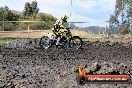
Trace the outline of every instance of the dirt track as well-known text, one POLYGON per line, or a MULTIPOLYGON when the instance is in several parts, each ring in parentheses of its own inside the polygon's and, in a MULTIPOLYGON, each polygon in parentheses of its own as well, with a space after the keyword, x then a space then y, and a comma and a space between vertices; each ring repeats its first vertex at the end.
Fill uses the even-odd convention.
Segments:
MULTIPOLYGON (((107 42, 97 42, 99 41, 93 42, 87 42, 83 47, 83 49, 76 50, 68 49, 54 49, 42 50, 37 44, 34 40, 19 40, 14 43, 0 46, 0 88, 132 88, 132 83, 130 84, 88 84, 81 86, 79 86, 76 82, 76 75, 74 71, 77 66, 81 64, 83 65, 87 64, 90 65, 95 61, 99 61, 100 63, 107 62, 111 62, 115 64, 119 63, 123 63, 127 65, 132 65, 132 45, 129 43, 123 44, 107 42)), ((131 75, 132 73, 132 68, 130 71, 131 75)))

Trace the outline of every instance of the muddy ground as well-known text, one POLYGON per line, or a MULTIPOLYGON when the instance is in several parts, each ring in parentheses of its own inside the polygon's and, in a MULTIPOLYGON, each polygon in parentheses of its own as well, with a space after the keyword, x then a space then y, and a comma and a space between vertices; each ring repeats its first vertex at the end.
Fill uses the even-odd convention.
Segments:
MULTIPOLYGON (((131 66, 132 64, 132 44, 130 43, 112 43, 108 41, 106 42, 98 42, 100 41, 92 42, 85 42, 82 49, 75 50, 71 49, 58 49, 54 48, 45 50, 41 49, 38 44, 38 40, 29 40, 25 39, 27 40, 18 40, 15 42, 10 44, 2 45, 0 47, 0 88, 132 88, 132 82, 128 84, 86 84, 81 86, 77 84, 76 79, 76 75, 74 71, 76 67, 80 64, 84 66, 86 64, 91 65, 94 61, 98 61, 99 63, 103 63, 105 62, 117 64, 122 63, 126 65, 131 66)), ((129 74, 132 74, 132 69, 130 68, 129 74)))

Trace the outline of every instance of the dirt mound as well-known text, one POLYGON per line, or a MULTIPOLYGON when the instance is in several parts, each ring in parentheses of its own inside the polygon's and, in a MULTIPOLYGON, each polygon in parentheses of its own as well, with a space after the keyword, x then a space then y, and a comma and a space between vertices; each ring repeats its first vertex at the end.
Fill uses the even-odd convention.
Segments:
MULTIPOLYGON (((0 88, 107 88, 105 87, 114 88, 118 88, 116 87, 125 88, 132 88, 132 83, 130 84, 87 84, 83 86, 78 85, 76 81, 76 75, 74 71, 76 67, 80 64, 84 66, 85 64, 92 65, 93 62, 97 61, 101 63, 102 63, 106 62, 115 64, 122 63, 126 65, 131 66, 132 64, 132 45, 128 43, 126 44, 115 42, 117 43, 112 43, 108 41, 106 42, 98 42, 100 41, 92 42, 85 42, 85 44, 82 49, 75 50, 71 49, 50 49, 44 50, 40 48, 38 44, 40 40, 33 40, 28 39, 24 40, 17 40, 16 42, 5 45, 0 46, 0 88)), ((130 68, 130 72, 128 73, 132 74, 132 68, 130 68)))

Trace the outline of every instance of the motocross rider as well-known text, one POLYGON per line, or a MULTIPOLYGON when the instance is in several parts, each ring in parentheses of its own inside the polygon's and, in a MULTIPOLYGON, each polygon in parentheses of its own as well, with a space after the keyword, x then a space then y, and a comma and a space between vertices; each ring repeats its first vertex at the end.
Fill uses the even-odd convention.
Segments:
POLYGON ((57 41, 56 45, 62 45, 60 42, 62 34, 60 30, 61 29, 67 29, 68 28, 67 25, 67 20, 69 17, 65 15, 64 17, 63 17, 59 20, 57 20, 53 27, 52 31, 54 32, 57 37, 57 41))

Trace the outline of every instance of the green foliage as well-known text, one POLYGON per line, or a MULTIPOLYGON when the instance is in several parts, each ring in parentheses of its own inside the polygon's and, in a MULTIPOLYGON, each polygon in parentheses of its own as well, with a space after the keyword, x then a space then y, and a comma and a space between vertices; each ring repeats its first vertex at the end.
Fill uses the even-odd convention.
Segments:
POLYGON ((35 19, 38 12, 39 12, 39 8, 37 6, 37 2, 36 1, 32 1, 31 5, 29 2, 25 3, 24 11, 23 14, 25 19, 29 19, 34 18, 35 19))
POLYGON ((112 24, 116 22, 116 16, 112 15, 111 15, 109 20, 110 24, 112 24))
MULTIPOLYGON (((31 4, 29 2, 25 3, 24 12, 22 13, 24 13, 23 17, 20 17, 25 19, 23 20, 33 20, 37 21, 35 20, 40 21, 44 21, 42 22, 34 23, 30 23, 30 29, 35 30, 39 30, 50 29, 55 22, 56 20, 56 18, 50 14, 44 13, 37 13, 39 12, 39 8, 37 6, 38 3, 36 1, 32 1, 31 4)), ((26 28, 27 26, 27 24, 21 23, 20 23, 19 27, 20 25, 19 29, 21 30, 26 28)))
POLYGON ((39 22, 31 24, 30 29, 35 30, 42 30, 47 28, 47 26, 46 22, 39 22))
POLYGON ((0 21, 4 21, 2 20, 7 21, 8 19, 9 9, 6 5, 5 7, 0 7, 0 21))
MULTIPOLYGON (((15 21, 19 20, 20 15, 16 13, 14 13, 6 6, 4 7, 0 7, 0 21, 15 21)), ((19 25, 17 23, 13 23, 9 22, 8 23, 2 22, 0 24, 0 30, 9 31, 14 30, 14 28, 18 27, 15 25, 19 25)))
POLYGON ((4 31, 12 31, 13 29, 13 23, 4 23, 4 27, 3 25, 4 31))
POLYGON ((128 12, 128 17, 131 17, 132 20, 132 0, 128 0, 128 10, 127 14, 128 12))
POLYGON ((14 13, 10 10, 9 9, 6 5, 5 7, 0 7, 0 21, 17 21, 19 19, 20 15, 16 13, 14 13))
POLYGON ((19 23, 18 31, 19 30, 27 30, 28 26, 26 23, 19 23))
POLYGON ((0 39, 0 44, 5 44, 10 43, 16 40, 14 39, 0 39))
POLYGON ((31 3, 32 13, 32 17, 35 19, 38 12, 39 12, 39 8, 37 7, 37 3, 38 2, 34 1, 31 3))
POLYGON ((36 19, 40 21, 51 22, 55 23, 55 22, 57 19, 53 16, 51 14, 45 13, 39 13, 39 15, 38 13, 36 18, 38 18, 36 19))
MULTIPOLYGON (((114 15, 111 15, 110 18, 109 22, 110 26, 113 25, 115 26, 124 25, 126 25, 126 23, 129 25, 131 24, 132 16, 132 0, 116 0, 115 11, 114 15), (120 20, 120 22, 118 22, 118 25, 117 25, 117 21, 120 20)), ((123 34, 128 32, 126 31, 130 29, 130 26, 127 27, 127 30, 126 27, 127 26, 120 26, 119 29, 120 27, 119 32, 119 33, 123 34)))
POLYGON ((50 14, 44 13, 40 13, 38 14, 37 14, 36 18, 38 21, 42 21, 44 22, 33 23, 31 24, 30 29, 35 30, 39 30, 50 29, 53 25, 57 19, 53 16, 50 14))
POLYGON ((25 2, 24 12, 24 16, 25 18, 31 16, 32 12, 32 10, 30 6, 30 3, 28 1, 26 4, 25 2))
POLYGON ((116 0, 115 11, 115 15, 118 16, 121 12, 123 10, 123 6, 122 3, 123 5, 122 0, 116 0))
POLYGON ((120 26, 119 30, 119 34, 124 34, 122 35, 127 34, 129 33, 128 26, 129 25, 123 25, 121 26, 120 26))
POLYGON ((30 29, 35 30, 41 30, 50 29, 53 25, 57 19, 53 16, 51 14, 43 13, 37 13, 39 12, 39 8, 37 6, 38 3, 36 1, 32 1, 30 4, 29 2, 25 3, 25 4, 24 8, 23 13, 15 11, 11 11, 7 6, 3 7, 0 7, 0 21, 20 21, 18 20, 23 21, 27 20, 32 21, 42 21, 44 22, 32 23, 18 23, 4 22, 0 22, 0 28, 1 32, 2 30, 6 31, 21 30, 27 30, 28 25, 30 25, 30 29))

